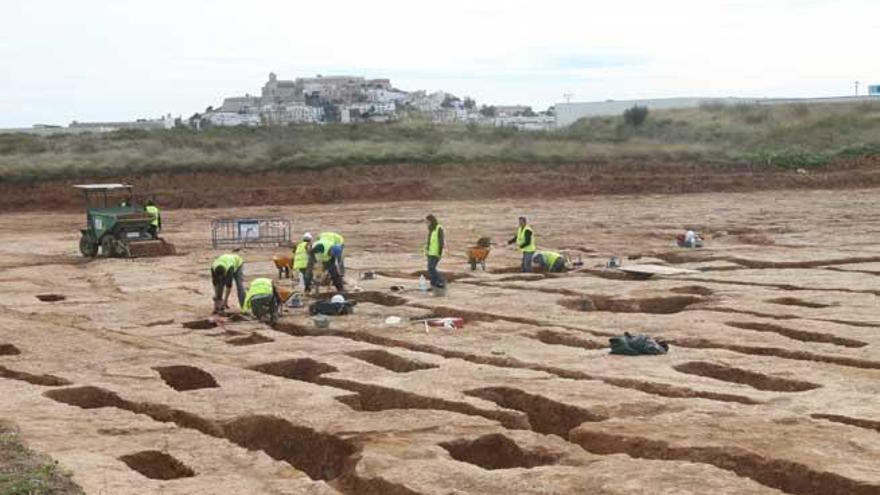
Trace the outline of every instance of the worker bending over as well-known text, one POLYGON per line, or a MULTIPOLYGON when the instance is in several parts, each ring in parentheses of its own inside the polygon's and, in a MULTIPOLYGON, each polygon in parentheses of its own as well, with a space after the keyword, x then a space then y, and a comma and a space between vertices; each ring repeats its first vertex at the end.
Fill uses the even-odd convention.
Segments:
POLYGON ((445 239, 444 230, 434 215, 430 214, 426 216, 428 231, 427 242, 425 248, 425 252, 427 259, 427 269, 432 287, 443 288, 447 284, 437 269, 439 263, 442 256, 445 243, 445 239))
POLYGON ((314 243, 309 251, 309 257, 306 272, 305 286, 306 292, 310 291, 313 281, 314 264, 321 263, 325 271, 329 273, 333 284, 338 292, 343 292, 343 282, 337 267, 338 262, 336 257, 341 251, 334 248, 335 244, 331 238, 320 238, 314 243))
POLYGON ((509 240, 508 245, 515 243, 517 248, 521 250, 522 256, 521 270, 525 273, 531 272, 532 260, 536 248, 536 244, 533 229, 527 222, 527 218, 521 215, 518 220, 519 226, 516 234, 513 238, 509 240))
POLYGON ((253 314, 256 316, 274 311, 282 302, 272 280, 268 278, 256 278, 250 284, 241 309, 241 314, 253 314))
POLYGON ((308 267, 309 251, 311 249, 313 237, 310 233, 307 232, 302 235, 302 240, 295 245, 292 251, 292 266, 293 270, 299 273, 300 280, 306 281, 306 272, 308 267))
POLYGON ((228 300, 230 296, 233 281, 235 282, 239 304, 240 308, 244 304, 245 294, 243 283, 243 269, 244 261, 241 256, 234 252, 221 255, 214 260, 211 267, 212 280, 214 289, 214 314, 219 313, 228 308, 228 300))
POLYGON ((565 259, 561 254, 554 252, 544 250, 546 251, 536 251, 532 258, 532 262, 539 267, 541 271, 558 273, 567 271, 565 259))
POLYGON ((158 232, 161 231, 161 214, 159 208, 155 205, 154 200, 148 199, 144 207, 144 211, 151 216, 151 222, 148 231, 153 238, 158 238, 158 232))
POLYGON ((331 253, 336 261, 338 270, 341 277, 345 277, 344 250, 344 238, 340 234, 332 232, 323 232, 318 235, 319 239, 325 238, 329 240, 333 243, 332 249, 334 253, 331 253))

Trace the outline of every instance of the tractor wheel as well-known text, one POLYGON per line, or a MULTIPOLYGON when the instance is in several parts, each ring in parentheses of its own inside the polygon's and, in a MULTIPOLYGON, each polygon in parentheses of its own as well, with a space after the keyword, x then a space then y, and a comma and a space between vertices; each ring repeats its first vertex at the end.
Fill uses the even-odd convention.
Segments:
POLYGON ((91 236, 87 234, 83 234, 81 238, 79 243, 79 247, 81 254, 85 257, 94 258, 98 253, 98 245, 95 241, 91 236))
POLYGON ((101 240, 101 246, 102 256, 107 257, 111 257, 115 255, 114 243, 114 239, 112 235, 106 234, 101 240))

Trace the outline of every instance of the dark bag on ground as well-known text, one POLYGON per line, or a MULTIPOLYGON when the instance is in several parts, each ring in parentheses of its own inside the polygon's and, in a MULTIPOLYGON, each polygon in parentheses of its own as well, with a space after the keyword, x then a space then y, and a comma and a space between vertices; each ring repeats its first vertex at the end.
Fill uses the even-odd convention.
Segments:
POLYGON ((335 316, 351 314, 354 312, 354 305, 356 305, 356 301, 349 301, 338 303, 327 301, 320 301, 309 305, 309 315, 315 315, 320 314, 330 316, 335 316))
POLYGON ((612 354, 636 356, 637 355, 659 355, 667 353, 668 349, 668 345, 665 341, 657 340, 645 335, 634 335, 627 332, 621 336, 616 336, 609 339, 611 349, 610 353, 612 354))

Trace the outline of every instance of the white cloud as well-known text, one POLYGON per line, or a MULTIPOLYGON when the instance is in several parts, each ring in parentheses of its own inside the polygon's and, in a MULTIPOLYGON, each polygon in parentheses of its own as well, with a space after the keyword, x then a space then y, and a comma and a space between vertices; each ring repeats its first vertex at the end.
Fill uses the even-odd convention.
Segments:
POLYGON ((431 0, 416 2, 397 0, 316 2, 255 0, 175 1, 34 0, 7 6, 0 21, 0 94, 17 104, 0 109, 0 127, 46 122, 65 123, 71 120, 127 119, 167 113, 188 114, 218 103, 226 95, 258 92, 269 70, 287 78, 323 73, 356 73, 390 77, 401 89, 441 89, 473 96, 486 103, 527 103, 541 108, 558 101, 569 91, 581 100, 680 95, 806 96, 849 93, 854 80, 880 82, 876 34, 880 29, 880 3, 875 0, 709 1, 686 0, 609 2, 605 1, 431 0))

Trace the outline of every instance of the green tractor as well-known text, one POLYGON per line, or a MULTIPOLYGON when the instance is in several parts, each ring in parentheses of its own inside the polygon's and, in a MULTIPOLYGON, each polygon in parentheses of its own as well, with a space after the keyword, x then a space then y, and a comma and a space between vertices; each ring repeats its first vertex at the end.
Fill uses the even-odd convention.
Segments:
POLYGON ((159 238, 152 226, 153 217, 142 206, 134 202, 131 185, 119 184, 89 184, 73 186, 83 191, 87 207, 86 228, 81 230, 81 237, 79 247, 83 256, 91 258, 101 255, 108 257, 145 257, 170 255, 175 253, 174 246, 159 238))

